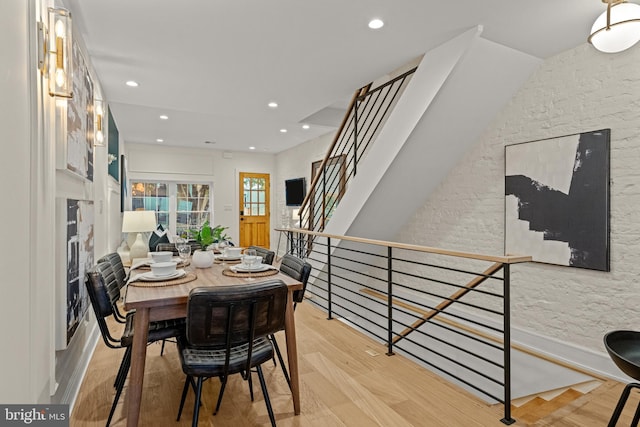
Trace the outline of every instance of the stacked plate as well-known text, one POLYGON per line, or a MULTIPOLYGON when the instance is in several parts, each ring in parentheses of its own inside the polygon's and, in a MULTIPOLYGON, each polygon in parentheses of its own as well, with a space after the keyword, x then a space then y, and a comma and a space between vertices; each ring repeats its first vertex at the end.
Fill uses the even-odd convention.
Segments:
POLYGON ((167 275, 157 275, 152 272, 148 272, 142 273, 136 277, 137 280, 148 281, 165 281, 180 278, 185 276, 186 272, 182 269, 178 269, 167 275))

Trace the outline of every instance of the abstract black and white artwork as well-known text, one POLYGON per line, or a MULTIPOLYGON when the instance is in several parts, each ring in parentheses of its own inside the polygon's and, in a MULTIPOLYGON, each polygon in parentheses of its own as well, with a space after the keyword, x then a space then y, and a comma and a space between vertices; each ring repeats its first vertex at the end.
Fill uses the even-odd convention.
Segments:
POLYGON ((94 264, 94 211, 93 200, 83 200, 67 199, 66 235, 67 253, 67 260, 66 279, 67 283, 66 344, 70 342, 87 310, 89 305, 89 299, 84 282, 85 272, 94 264))
POLYGON ((610 129, 593 131, 512 145, 505 147, 505 254, 532 255, 532 261, 604 271, 609 271, 609 185, 610 129))
POLYGON ((67 169, 85 179, 93 181, 94 168, 93 161, 93 140, 94 136, 93 121, 93 83, 78 44, 73 43, 73 97, 68 101, 67 110, 67 142, 66 155, 67 169))

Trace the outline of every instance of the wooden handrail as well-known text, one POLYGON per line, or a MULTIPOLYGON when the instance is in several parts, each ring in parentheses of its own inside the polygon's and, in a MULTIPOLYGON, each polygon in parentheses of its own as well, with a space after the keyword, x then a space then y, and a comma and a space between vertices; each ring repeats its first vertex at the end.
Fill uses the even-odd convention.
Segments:
POLYGON ((447 299, 445 299, 433 309, 428 312, 409 327, 400 332, 393 340, 394 344, 404 338, 409 334, 439 314, 448 307, 459 300, 473 289, 488 279, 488 277, 494 274, 504 267, 502 263, 494 263, 481 274, 476 277, 460 289, 453 294, 447 299))
MULTIPOLYGON (((565 361, 534 350, 528 347, 515 343, 511 343, 511 348, 560 366, 591 376, 600 380, 606 380, 607 378, 600 374, 569 363, 565 361)), ((470 326, 459 323, 450 319, 443 318, 439 318, 438 321, 453 327, 467 332, 493 342, 500 344, 504 344, 504 340, 496 336, 479 330, 470 326)), ((421 315, 425 316, 428 312, 405 302, 392 299, 392 304, 421 315)), ((371 289, 363 288, 360 292, 381 300, 387 301, 386 294, 371 289)))
MULTIPOLYGON (((332 142, 325 155, 319 168, 319 170, 323 170, 332 154, 333 151, 351 115, 350 113, 353 109, 357 102, 359 97, 370 89, 372 83, 370 83, 355 91, 353 95, 345 116, 344 116, 340 126, 337 131, 332 142)), ((320 178, 320 172, 312 179, 310 186, 310 190, 304 199, 299 209, 300 212, 303 212, 314 192, 313 190, 320 178)))
POLYGON ((299 228, 276 228, 275 231, 286 232, 291 232, 348 241, 374 245, 378 246, 395 248, 435 254, 487 261, 505 264, 513 264, 533 261, 531 256, 514 255, 496 256, 467 252, 449 250, 438 248, 409 244, 356 237, 340 235, 329 234, 321 232, 317 232, 299 228))

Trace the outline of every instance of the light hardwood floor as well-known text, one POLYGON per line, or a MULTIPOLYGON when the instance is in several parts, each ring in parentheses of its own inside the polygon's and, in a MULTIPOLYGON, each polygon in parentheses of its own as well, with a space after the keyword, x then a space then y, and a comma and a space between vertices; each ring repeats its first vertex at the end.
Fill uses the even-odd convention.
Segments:
MULTIPOLYGON (((434 426, 501 426, 502 409, 500 405, 491 406, 398 355, 387 357, 383 346, 354 331, 337 320, 327 321, 326 315, 308 303, 297 306, 296 317, 300 370, 302 413, 294 417, 291 397, 280 368, 269 362, 263 365, 278 426, 316 426, 320 427, 343 426, 434 426)), ((193 392, 189 393, 181 421, 175 420, 184 381, 175 344, 168 344, 161 358, 159 344, 152 344, 148 351, 140 426, 191 426, 193 392)), ((516 426, 592 427, 606 425, 623 385, 609 380, 586 395, 564 395, 564 400, 553 407, 543 403, 514 409, 518 414, 516 426)), ((99 342, 84 379, 71 418, 71 426, 104 426, 114 394, 113 383, 123 351, 110 349, 99 342)), ((254 377, 255 403, 250 401, 247 383, 236 374, 229 381, 219 414, 211 416, 220 384, 216 378, 205 382, 199 426, 266 426, 270 425, 256 376, 254 377)), ((638 400, 638 393, 633 393, 619 425, 629 425, 638 400)), ((124 399, 120 399, 112 426, 124 426, 124 399)), ((280 348, 285 348, 283 336, 279 336, 280 348)))

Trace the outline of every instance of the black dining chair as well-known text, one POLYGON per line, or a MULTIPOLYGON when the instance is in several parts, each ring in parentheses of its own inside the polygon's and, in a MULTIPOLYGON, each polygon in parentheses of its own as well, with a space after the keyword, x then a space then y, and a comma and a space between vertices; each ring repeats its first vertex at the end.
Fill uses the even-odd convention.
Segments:
POLYGON ((111 267, 112 274, 114 275, 115 282, 112 280, 107 280, 108 293, 114 309, 114 318, 120 323, 124 323, 126 316, 118 309, 117 302, 120 298, 121 290, 125 285, 128 279, 128 275, 125 269, 120 256, 117 252, 113 252, 101 257, 97 262, 97 266, 104 262, 108 262, 111 267))
MULTIPOLYGON (((311 264, 291 254, 285 254, 282 259, 280 266, 280 271, 285 274, 301 282, 303 286, 301 290, 293 291, 294 311, 297 304, 303 301, 306 288, 312 267, 311 264)), ((269 337, 274 347, 275 353, 278 359, 284 375, 289 387, 291 387, 290 378, 277 342, 275 338, 275 334, 271 334, 269 337)))
MULTIPOLYGON (((110 410, 106 425, 109 426, 123 388, 129 370, 131 358, 131 347, 133 340, 133 332, 134 312, 127 313, 125 320, 124 329, 119 338, 115 338, 116 333, 110 329, 107 319, 110 317, 115 318, 115 313, 109 292, 110 288, 117 285, 114 273, 109 262, 105 261, 98 264, 85 273, 85 283, 91 304, 104 342, 107 347, 115 349, 126 348, 114 384, 116 394, 110 410)), ((185 319, 175 319, 170 321, 149 322, 148 343, 175 337, 184 334, 185 319)))
MULTIPOLYGON (((178 256, 178 251, 175 243, 159 243, 156 247, 156 252, 166 251, 170 251, 175 255, 173 256, 178 256)), ((191 254, 196 250, 202 249, 201 244, 195 241, 191 241, 187 243, 191 246, 191 254)))
POLYGON ((256 254, 259 256, 262 256, 262 263, 265 264, 272 265, 274 260, 275 254, 275 252, 258 246, 250 246, 246 249, 252 249, 256 250, 256 254))
MULTIPOLYGON (((620 370, 633 379, 640 381, 640 332, 627 330, 618 330, 607 333, 604 337, 604 345, 609 355, 612 360, 620 370)), ((615 426, 621 414, 632 389, 640 387, 639 383, 632 382, 626 385, 619 399, 608 425, 610 427, 615 426)), ((638 404, 631 426, 637 426, 640 419, 640 404, 638 404)))
POLYGON ((273 357, 273 348, 268 336, 284 327, 288 288, 280 279, 252 284, 214 287, 197 287, 190 291, 187 306, 186 335, 178 339, 179 352, 182 368, 186 376, 177 419, 180 420, 186 397, 190 386, 195 390, 195 397, 192 425, 196 427, 198 422, 203 380, 218 376, 222 382, 214 413, 219 410, 229 375, 241 373, 244 379, 250 381, 252 368, 257 372, 272 427, 276 425, 261 365, 273 357))

